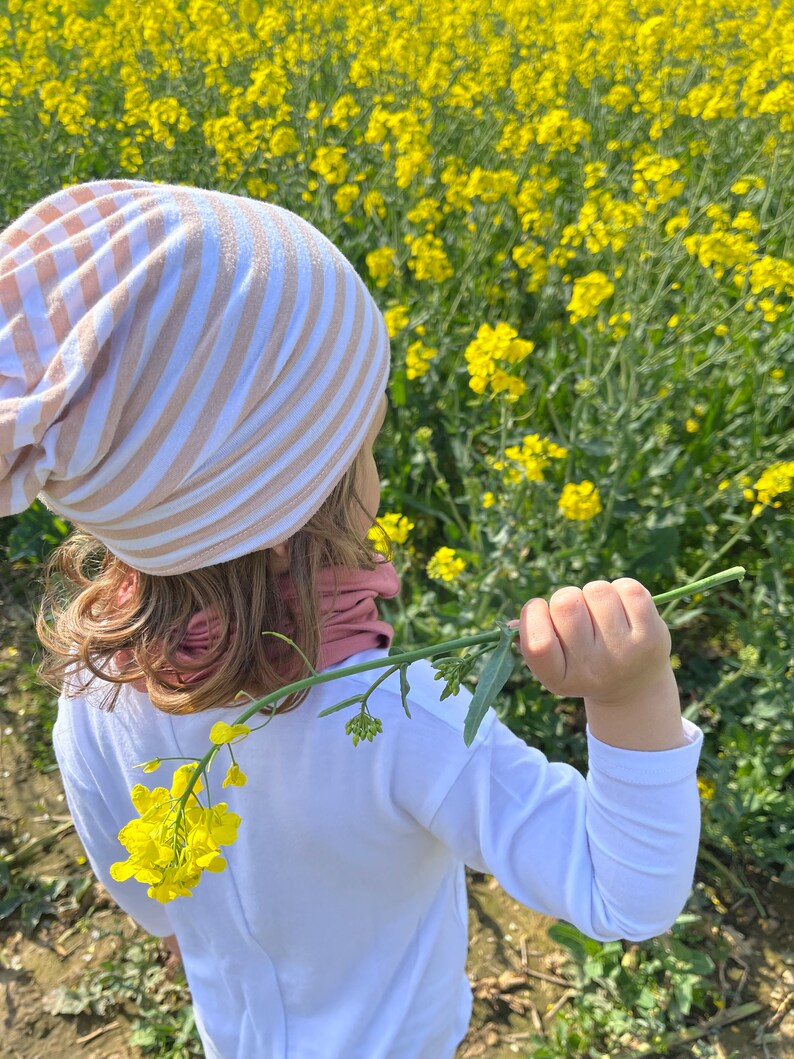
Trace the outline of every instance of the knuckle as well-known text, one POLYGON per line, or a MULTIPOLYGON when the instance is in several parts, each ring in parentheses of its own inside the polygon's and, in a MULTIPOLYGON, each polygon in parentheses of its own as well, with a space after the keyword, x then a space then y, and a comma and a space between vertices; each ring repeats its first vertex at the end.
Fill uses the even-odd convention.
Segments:
POLYGON ((573 610, 578 606, 582 598, 582 593, 580 589, 572 586, 566 586, 554 592, 549 604, 557 609, 573 610))
POLYGON ((582 591, 586 599, 603 599, 607 598, 613 594, 613 588, 607 580, 597 580, 586 583, 582 591))
POLYGON ((633 578, 626 577, 620 578, 613 582, 613 587, 623 595, 638 599, 646 598, 650 598, 650 593, 640 582, 633 578))
POLYGON ((522 647, 526 654, 531 654, 534 659, 551 653, 555 646, 555 642, 553 638, 547 635, 540 634, 536 636, 530 635, 526 641, 522 643, 522 647))

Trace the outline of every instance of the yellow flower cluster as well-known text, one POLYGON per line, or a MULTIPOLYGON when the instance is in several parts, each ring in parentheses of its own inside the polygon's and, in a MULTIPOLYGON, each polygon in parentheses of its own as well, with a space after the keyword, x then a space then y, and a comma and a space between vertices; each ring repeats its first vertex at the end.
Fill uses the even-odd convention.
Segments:
POLYGON ((369 539, 373 542, 375 549, 383 554, 389 554, 389 543, 406 544, 411 530, 415 529, 415 524, 406 516, 400 513, 392 512, 386 512, 378 517, 376 525, 369 532, 369 539), (384 534, 389 539, 384 541, 384 534))
POLYGON ((336 99, 331 108, 331 114, 323 120, 324 127, 335 126, 344 131, 349 127, 351 120, 361 114, 361 107, 351 93, 345 93, 336 99))
POLYGON ((515 401, 526 392, 526 384, 520 379, 507 373, 501 365, 512 365, 520 363, 533 351, 534 345, 531 341, 519 339, 517 331, 501 321, 494 327, 484 323, 478 330, 477 337, 466 347, 465 354, 470 377, 469 386, 476 393, 483 394, 488 387, 494 394, 505 393, 508 401, 515 401))
POLYGON ((334 194, 334 202, 340 214, 344 215, 348 214, 353 205, 359 197, 360 193, 359 187, 355 184, 347 183, 338 187, 334 194))
POLYGON ((430 361, 438 354, 437 348, 427 347, 421 340, 417 340, 407 347, 406 356, 406 375, 409 381, 418 378, 427 373, 430 361))
MULTIPOLYGON (((778 296, 784 294, 789 298, 794 298, 794 263, 768 254, 761 254, 757 243, 743 232, 758 233, 759 221, 747 210, 739 211, 733 219, 722 207, 713 204, 705 211, 714 224, 710 233, 694 233, 683 240, 684 247, 705 268, 712 268, 715 278, 721 279, 728 269, 734 269, 732 283, 740 290, 747 281, 754 296, 768 290, 778 296)), ((759 300, 757 305, 765 321, 774 323, 789 306, 774 301, 768 296, 759 300)), ((757 307, 752 298, 745 303, 745 310, 750 311, 757 307)))
POLYGON ((197 796, 203 788, 202 780, 197 781, 189 795, 184 793, 197 763, 185 764, 176 770, 171 788, 160 787, 150 790, 141 784, 136 785, 131 792, 131 800, 139 816, 120 830, 119 839, 129 854, 128 860, 111 864, 110 874, 117 882, 132 878, 148 886, 148 896, 162 903, 168 902, 179 896, 188 896, 200 880, 203 871, 218 872, 224 870, 226 863, 219 848, 232 844, 236 839, 241 817, 229 811, 226 802, 204 808, 197 796))
POLYGON ((64 128, 67 133, 74 136, 89 136, 91 128, 97 123, 89 115, 90 103, 88 98, 84 93, 77 90, 73 79, 68 78, 63 81, 59 80, 44 81, 39 90, 41 105, 39 119, 44 126, 49 127, 53 115, 64 128))
POLYGON ((501 460, 494 461, 492 465, 496 471, 504 471, 506 481, 516 484, 524 480, 543 482, 545 469, 553 459, 563 459, 568 457, 568 450, 536 434, 525 435, 520 446, 510 446, 505 449, 505 457, 508 463, 501 460))
POLYGON ((399 305, 386 310, 383 314, 389 335, 392 338, 407 326, 409 319, 409 310, 407 306, 399 305))
POLYGON ((418 226, 423 225, 427 231, 432 231, 442 218, 442 212, 440 209, 440 204, 438 200, 429 196, 419 200, 414 208, 410 209, 406 214, 408 221, 418 226))
POLYGON ((395 154, 395 182, 398 188, 408 188, 417 176, 428 176, 431 171, 432 148, 429 142, 427 124, 431 110, 426 99, 419 97, 413 100, 411 107, 390 111, 380 103, 376 104, 370 116, 364 139, 366 143, 379 146, 384 159, 391 159, 395 154))
POLYGON ((752 510, 752 514, 757 514, 767 505, 777 508, 781 506, 782 502, 773 498, 791 491, 794 486, 794 461, 779 461, 766 468, 753 486, 755 493, 749 489, 745 490, 745 498, 755 502, 752 510))
POLYGON ((698 777, 697 783, 699 794, 702 799, 707 801, 712 799, 716 791, 716 785, 713 780, 700 777, 698 777))
POLYGON ((457 556, 455 550, 448 547, 441 547, 434 554, 428 562, 426 568, 428 576, 433 579, 449 582, 457 579, 466 567, 466 562, 461 557, 457 556))
POLYGON ((511 253, 512 258, 519 269, 528 271, 530 275, 525 286, 525 290, 530 293, 540 290, 546 281, 548 273, 548 264, 543 246, 528 241, 515 246, 511 253))
POLYGON ((478 165, 472 169, 462 194, 468 199, 478 198, 484 203, 494 203, 505 197, 509 197, 515 193, 518 179, 516 173, 511 170, 503 169, 496 171, 490 171, 478 165))
POLYGON ((345 157, 346 152, 343 146, 319 146, 309 167, 313 171, 318 173, 327 183, 332 185, 341 184, 345 181, 348 170, 348 164, 345 157))
POLYGON ((384 246, 370 252, 366 256, 366 263, 370 275, 378 287, 384 287, 388 283, 395 271, 395 264, 396 252, 390 246, 384 246))
POLYGON ((595 270, 586 275, 575 279, 573 283, 572 296, 566 308, 570 315, 570 322, 575 323, 587 317, 595 316, 600 305, 612 296, 615 289, 614 285, 602 271, 595 270))
POLYGON ((733 183, 730 188, 731 193, 738 195, 744 195, 753 188, 758 189, 763 189, 766 185, 764 178, 756 175, 749 174, 733 183))
POLYGON ((599 491, 593 482, 585 480, 580 483, 567 483, 558 502, 559 509, 565 517, 572 520, 585 521, 590 519, 602 511, 599 491))
POLYGON ((626 246, 632 230, 643 224, 643 210, 638 204, 623 202, 614 198, 608 190, 601 190, 590 194, 580 210, 579 217, 575 225, 565 225, 560 240, 560 245, 577 247, 584 243, 590 254, 596 254, 607 248, 619 253, 626 246))
POLYGON ((411 256, 408 262, 408 267, 414 274, 417 280, 431 280, 439 284, 453 276, 454 271, 445 251, 441 239, 432 233, 427 233, 417 238, 410 235, 405 236, 405 241, 411 250, 411 256))
POLYGON ((653 214, 657 212, 660 205, 669 201, 681 193, 685 187, 685 182, 680 176, 672 177, 680 172, 682 166, 676 159, 662 156, 647 147, 634 164, 632 191, 648 213, 653 214))
POLYGON ((740 265, 749 265, 753 260, 757 245, 749 238, 741 234, 718 229, 708 234, 694 234, 683 239, 684 246, 691 255, 696 257, 701 265, 706 268, 713 266, 715 275, 718 279, 722 277, 726 269, 740 265))
MULTIPOLYGON (((769 255, 764 255, 754 260, 748 271, 749 284, 754 295, 766 289, 770 289, 777 294, 786 293, 790 298, 794 298, 794 263, 769 255)), ((738 276, 743 275, 743 271, 740 267, 737 271, 738 276)))

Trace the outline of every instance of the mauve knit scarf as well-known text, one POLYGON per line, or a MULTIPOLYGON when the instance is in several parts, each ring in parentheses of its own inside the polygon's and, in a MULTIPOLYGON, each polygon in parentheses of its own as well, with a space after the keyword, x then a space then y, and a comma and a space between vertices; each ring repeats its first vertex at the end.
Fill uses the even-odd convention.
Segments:
MULTIPOLYGON (((321 644, 317 668, 321 670, 338 663, 361 651, 390 646, 394 635, 392 626, 379 619, 375 602, 375 598, 394 598, 401 586, 392 562, 378 562, 374 570, 325 569, 319 572, 317 587, 323 619, 321 644)), ((176 661, 196 662, 208 653, 219 636, 219 619, 202 611, 191 618, 179 649, 175 654, 176 661)), ((184 684, 193 684, 210 676, 224 663, 222 658, 213 665, 196 671, 163 670, 160 675, 167 680, 177 679, 184 684)), ((292 614, 297 615, 297 597, 289 574, 279 578, 279 589, 292 614)), ((119 603, 124 602, 135 586, 134 573, 120 590, 119 603)), ((115 654, 115 662, 120 668, 132 658, 131 652, 120 651, 115 654)), ((145 680, 135 680, 131 685, 138 691, 147 692, 145 680)), ((292 637, 295 629, 280 629, 283 634, 292 637)))

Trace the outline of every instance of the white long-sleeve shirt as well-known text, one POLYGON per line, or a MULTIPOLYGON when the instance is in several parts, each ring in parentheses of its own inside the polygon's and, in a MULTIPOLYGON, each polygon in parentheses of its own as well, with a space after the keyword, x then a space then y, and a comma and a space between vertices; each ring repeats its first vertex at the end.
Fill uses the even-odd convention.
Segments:
MULTIPOLYGON (((703 734, 684 720, 687 746, 660 752, 628 751, 604 744, 588 732, 588 777, 524 744, 489 711, 470 749, 462 741, 468 691, 440 702, 441 684, 426 661, 410 667, 410 721, 402 709, 397 676, 383 684, 370 701, 371 712, 383 721, 383 734, 355 748, 343 729, 347 711, 318 719, 319 711, 367 688, 376 674, 366 673, 316 686, 299 709, 280 716, 233 748, 248 785, 220 790, 227 763, 222 753, 211 770, 212 796, 243 817, 236 844, 223 849, 229 865, 221 874, 205 873, 193 895, 161 906, 134 879, 118 884, 109 877, 109 864, 128 857, 116 834, 135 814, 128 793, 135 783, 170 784, 170 772, 143 777, 133 766, 160 756, 202 757, 214 722, 236 717, 236 708, 175 717, 156 710, 146 696, 125 687, 112 714, 97 710, 90 696, 61 700, 53 739, 72 816, 96 874, 122 908, 153 935, 177 935, 205 1050, 210 1059, 451 1059, 471 1019, 471 991, 465 972, 468 924, 464 864, 494 875, 513 898, 542 913, 567 920, 593 938, 643 940, 667 930, 681 910, 691 887, 699 835, 699 801, 695 774, 703 734)), ((334 669, 384 656, 380 650, 355 655, 334 669)))

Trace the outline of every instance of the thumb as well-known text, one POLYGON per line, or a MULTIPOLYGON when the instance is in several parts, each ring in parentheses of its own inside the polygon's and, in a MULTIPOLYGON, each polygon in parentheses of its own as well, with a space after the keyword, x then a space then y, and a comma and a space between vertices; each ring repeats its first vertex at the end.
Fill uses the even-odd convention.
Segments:
POLYGON ((551 691, 556 694, 555 688, 561 685, 565 678, 567 665, 563 650, 552 622, 547 602, 541 598, 533 598, 524 604, 519 621, 519 644, 522 656, 533 676, 551 691))

